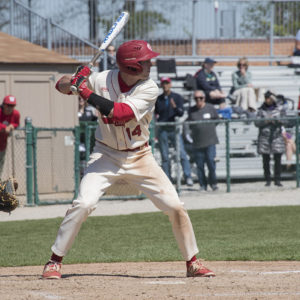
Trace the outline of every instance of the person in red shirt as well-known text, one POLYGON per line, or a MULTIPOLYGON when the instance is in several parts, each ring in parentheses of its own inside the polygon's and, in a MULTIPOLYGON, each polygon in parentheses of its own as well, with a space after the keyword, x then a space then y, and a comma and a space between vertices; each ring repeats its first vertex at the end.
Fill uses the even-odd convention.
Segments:
POLYGON ((1 176, 4 163, 7 144, 7 139, 13 130, 19 126, 20 122, 20 115, 19 111, 15 109, 16 103, 16 97, 15 97, 11 95, 8 95, 4 97, 3 102, 0 108, 0 178, 1 176))

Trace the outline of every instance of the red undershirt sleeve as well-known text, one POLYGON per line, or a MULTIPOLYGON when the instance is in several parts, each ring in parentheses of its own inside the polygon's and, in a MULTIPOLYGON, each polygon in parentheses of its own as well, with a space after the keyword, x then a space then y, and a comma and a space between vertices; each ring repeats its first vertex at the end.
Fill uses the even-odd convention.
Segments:
POLYGON ((134 112, 133 111, 130 106, 124 103, 114 103, 114 108, 113 115, 112 119, 115 121, 120 121, 127 122, 134 118, 135 118, 134 112))

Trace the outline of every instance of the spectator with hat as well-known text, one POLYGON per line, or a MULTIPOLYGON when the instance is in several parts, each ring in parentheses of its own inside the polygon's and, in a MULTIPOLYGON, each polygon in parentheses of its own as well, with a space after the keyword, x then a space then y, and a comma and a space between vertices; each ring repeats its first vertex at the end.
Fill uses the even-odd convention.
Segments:
POLYGON ((204 62, 202 68, 195 75, 198 90, 203 90, 205 94, 207 104, 208 103, 210 103, 214 105, 219 105, 220 110, 225 108, 225 102, 226 94, 223 92, 218 79, 217 76, 213 70, 216 61, 208 57, 204 59, 204 62))
MULTIPOLYGON (((162 94, 158 96, 155 106, 155 114, 157 122, 175 122, 177 117, 182 117, 184 113, 183 105, 184 101, 181 95, 174 93, 171 89, 172 86, 170 77, 161 77, 161 86, 163 90, 162 94)), ((169 150, 169 141, 176 149, 176 131, 174 125, 167 126, 163 125, 158 127, 158 135, 159 145, 162 161, 162 168, 166 174, 171 181, 170 167, 169 150)), ((186 183, 189 187, 193 185, 193 181, 191 177, 191 170, 190 165, 184 146, 183 140, 181 135, 179 136, 180 148, 180 158, 183 171, 186 183)))
POLYGON ((16 103, 16 97, 15 97, 11 95, 8 95, 4 97, 3 102, 0 108, 0 178, 2 177, 1 176, 4 164, 6 150, 7 144, 7 140, 13 130, 19 126, 20 122, 20 115, 19 111, 15 109, 16 103))

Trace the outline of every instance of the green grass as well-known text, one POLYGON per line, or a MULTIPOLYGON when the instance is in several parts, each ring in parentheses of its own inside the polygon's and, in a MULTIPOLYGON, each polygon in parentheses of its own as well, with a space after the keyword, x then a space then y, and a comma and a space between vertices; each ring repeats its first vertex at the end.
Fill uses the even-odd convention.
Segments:
MULTIPOLYGON (((286 207, 234 208, 189 211, 200 251, 200 256, 207 260, 300 260, 300 207, 296 206, 286 207)), ((104 262, 133 261, 173 261, 182 259, 172 232, 168 217, 161 213, 148 213, 125 216, 95 217, 90 216, 83 225, 79 234, 72 248, 64 260, 64 263, 81 263, 104 262)), ((47 261, 51 253, 50 248, 55 239, 57 231, 62 220, 60 217, 55 219, 6 222, 0 222, 0 266, 42 265, 47 261)))

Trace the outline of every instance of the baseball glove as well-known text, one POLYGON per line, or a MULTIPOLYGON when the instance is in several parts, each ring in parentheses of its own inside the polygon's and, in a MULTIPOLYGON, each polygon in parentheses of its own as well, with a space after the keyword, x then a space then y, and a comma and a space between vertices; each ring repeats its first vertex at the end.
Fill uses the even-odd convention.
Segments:
POLYGON ((15 178, 8 178, 10 179, 4 181, 0 181, 0 211, 8 212, 9 213, 18 207, 19 203, 18 199, 16 197, 15 193, 18 187, 18 184, 15 178))

